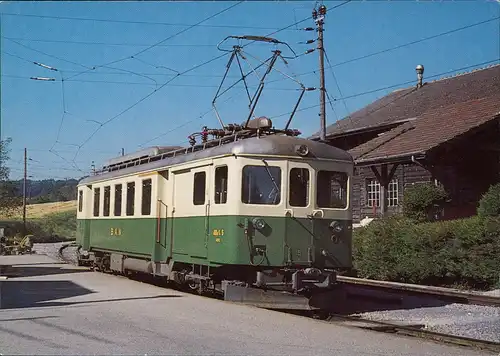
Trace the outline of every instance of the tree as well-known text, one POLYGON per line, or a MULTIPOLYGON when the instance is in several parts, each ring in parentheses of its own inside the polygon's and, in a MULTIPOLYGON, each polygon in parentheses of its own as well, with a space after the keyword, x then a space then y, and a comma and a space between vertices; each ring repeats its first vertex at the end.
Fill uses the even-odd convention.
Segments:
POLYGON ((7 162, 9 159, 9 151, 8 147, 11 142, 11 138, 5 139, 7 140, 0 141, 0 213, 4 216, 10 216, 16 212, 22 204, 22 200, 19 196, 16 185, 9 181, 8 180, 9 175, 10 171, 7 166, 7 162))

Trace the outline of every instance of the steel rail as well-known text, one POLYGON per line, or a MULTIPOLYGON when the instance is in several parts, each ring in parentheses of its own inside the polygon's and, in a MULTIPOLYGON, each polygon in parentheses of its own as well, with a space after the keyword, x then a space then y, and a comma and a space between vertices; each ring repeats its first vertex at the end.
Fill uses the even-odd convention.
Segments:
POLYGON ((500 297, 493 296, 476 293, 466 292, 455 290, 449 288, 409 284, 395 282, 383 281, 359 278, 343 276, 337 276, 337 281, 343 283, 353 285, 357 285, 369 287, 408 292, 437 296, 443 296, 457 299, 460 304, 470 304, 486 306, 500 307, 500 297))
POLYGON ((477 339, 461 336, 441 333, 413 326, 373 320, 334 314, 333 314, 328 318, 327 322, 333 323, 336 321, 346 321, 361 324, 361 326, 353 325, 343 325, 347 327, 352 327, 388 333, 395 333, 408 336, 412 336, 437 341, 441 343, 444 343, 474 348, 496 352, 500 352, 500 342, 477 339), (373 327, 367 326, 371 324, 373 327), (369 324, 364 326, 362 324, 369 324))

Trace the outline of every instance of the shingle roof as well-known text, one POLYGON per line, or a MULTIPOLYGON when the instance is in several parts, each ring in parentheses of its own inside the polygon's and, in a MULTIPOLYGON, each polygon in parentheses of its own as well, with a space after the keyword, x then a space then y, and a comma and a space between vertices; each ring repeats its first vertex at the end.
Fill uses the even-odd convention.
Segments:
MULTIPOLYGON (((326 136, 334 136, 348 131, 357 130, 380 126, 398 121, 422 116, 426 112, 457 103, 470 101, 483 98, 500 92, 500 64, 447 78, 425 83, 423 87, 417 89, 413 87, 395 91, 359 110, 348 117, 338 121, 334 124, 327 127, 326 136)), ((311 138, 319 134, 315 133, 311 138)))
POLYGON ((400 156, 421 153, 425 152, 488 122, 500 117, 500 90, 490 95, 479 99, 472 99, 464 102, 447 105, 427 112, 416 119, 399 126, 349 151, 357 163, 390 157, 396 155, 400 156))

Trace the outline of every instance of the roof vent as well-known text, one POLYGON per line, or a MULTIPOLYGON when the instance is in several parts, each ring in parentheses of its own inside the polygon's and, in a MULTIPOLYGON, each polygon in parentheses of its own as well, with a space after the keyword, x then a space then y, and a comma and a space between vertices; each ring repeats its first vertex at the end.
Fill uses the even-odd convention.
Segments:
POLYGON ((417 87, 417 88, 421 88, 423 85, 423 80, 424 66, 419 64, 419 65, 416 66, 417 78, 418 78, 417 87))

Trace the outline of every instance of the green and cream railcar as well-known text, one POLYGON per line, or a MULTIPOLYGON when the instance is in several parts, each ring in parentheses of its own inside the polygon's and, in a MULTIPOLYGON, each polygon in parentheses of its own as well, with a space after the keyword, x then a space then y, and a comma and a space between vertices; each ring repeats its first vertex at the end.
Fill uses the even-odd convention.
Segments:
POLYGON ((83 179, 78 185, 78 242, 80 246, 79 260, 82 264, 90 263, 99 269, 118 272, 133 271, 146 272, 198 288, 219 285, 223 280, 262 284, 273 275, 292 283, 295 292, 305 286, 300 280, 311 280, 312 276, 316 285, 332 283, 328 279, 334 269, 351 268, 351 239, 350 178, 353 172, 353 158, 346 152, 326 144, 288 136, 270 135, 248 138, 190 153, 166 155, 158 151, 151 157, 143 156, 138 159, 146 163, 108 171, 83 179))

